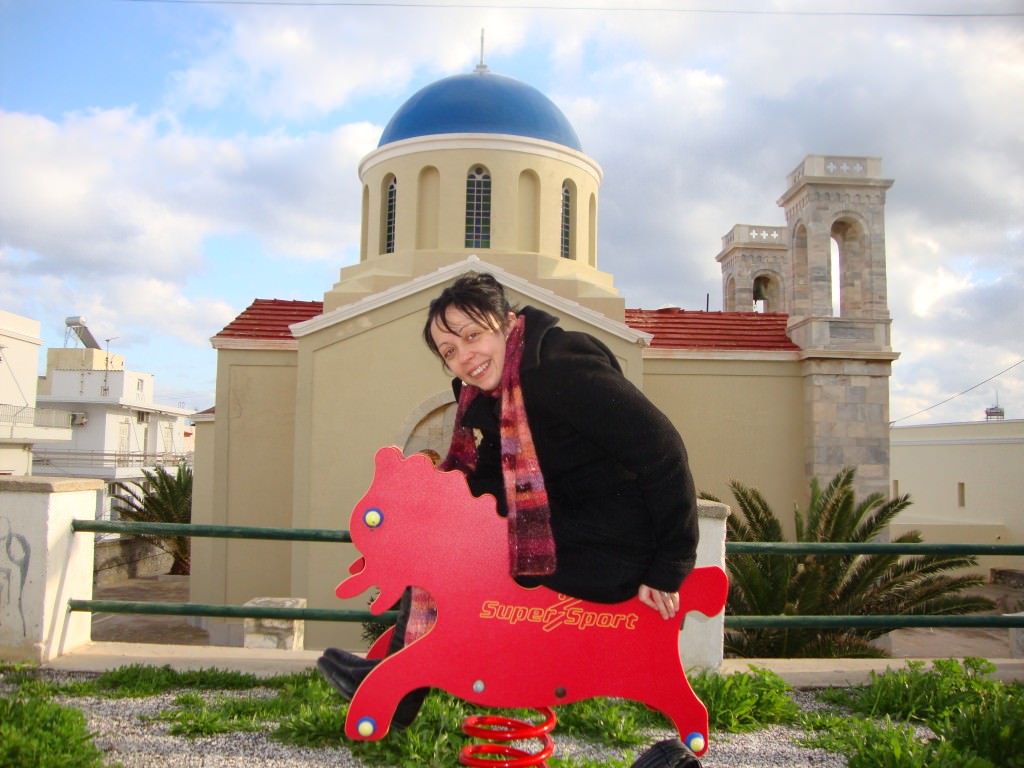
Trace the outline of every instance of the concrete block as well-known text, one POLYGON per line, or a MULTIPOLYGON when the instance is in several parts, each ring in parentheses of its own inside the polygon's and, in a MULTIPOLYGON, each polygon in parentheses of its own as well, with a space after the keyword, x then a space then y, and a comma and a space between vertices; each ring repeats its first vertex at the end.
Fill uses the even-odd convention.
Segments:
MULTIPOLYGON (((250 648, 296 650, 304 650, 304 620, 268 618, 245 618, 243 647, 250 648)), ((289 608, 307 608, 307 598, 285 598, 261 597, 249 600, 244 605, 249 606, 289 608)))

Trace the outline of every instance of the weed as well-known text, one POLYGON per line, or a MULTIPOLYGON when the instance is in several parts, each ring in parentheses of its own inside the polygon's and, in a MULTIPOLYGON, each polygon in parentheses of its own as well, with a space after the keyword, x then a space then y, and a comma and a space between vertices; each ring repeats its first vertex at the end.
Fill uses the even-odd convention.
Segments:
POLYGON ((994 768, 991 762, 975 754, 958 749, 947 741, 921 738, 909 724, 895 723, 888 717, 879 722, 856 718, 849 718, 834 714, 816 714, 804 718, 802 725, 814 734, 800 742, 806 746, 817 747, 845 754, 848 768, 994 768))
POLYGON ((958 710, 948 710, 943 717, 931 723, 931 727, 939 736, 958 748, 976 752, 993 763, 1008 768, 1024 768, 1024 685, 998 685, 984 695, 968 701, 958 710))
POLYGON ((32 766, 36 768, 99 768, 104 765, 102 752, 93 744, 82 713, 41 698, 17 696, 13 698, 0 697, 0 766, 32 766))
POLYGON ((708 709, 710 726, 714 730, 738 732, 756 730, 771 724, 794 722, 799 709, 788 695, 789 688, 781 677, 767 670, 751 667, 748 673, 724 675, 702 672, 690 678, 692 688, 708 709))
POLYGON ((944 713, 958 708, 966 701, 985 696, 1002 684, 987 677, 996 669, 989 661, 976 658, 965 658, 962 663, 953 659, 935 660, 931 669, 926 669, 924 662, 910 661, 905 669, 888 671, 882 674, 872 673, 869 686, 839 691, 829 696, 830 700, 848 707, 855 712, 870 717, 888 714, 899 719, 924 722, 930 722, 942 717, 944 713))
POLYGON ((961 766, 969 768, 1024 768, 1024 689, 1019 685, 1006 685, 989 677, 995 667, 983 659, 967 658, 961 662, 954 660, 936 660, 929 670, 921 662, 909 662, 906 668, 872 676, 869 686, 822 693, 818 698, 847 708, 867 719, 851 718, 844 715, 818 715, 804 718, 803 725, 817 734, 807 744, 846 753, 850 768, 903 768, 961 766), (935 737, 920 735, 909 725, 914 722, 925 724, 935 737))

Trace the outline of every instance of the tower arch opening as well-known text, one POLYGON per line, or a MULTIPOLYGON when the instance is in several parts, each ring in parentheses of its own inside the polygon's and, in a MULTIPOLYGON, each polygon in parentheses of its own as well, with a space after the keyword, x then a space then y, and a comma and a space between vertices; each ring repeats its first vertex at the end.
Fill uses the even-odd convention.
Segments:
POLYGON ((871 279, 871 250, 866 226, 859 216, 846 214, 833 221, 830 232, 832 247, 831 251, 833 312, 835 316, 860 316, 870 305, 871 279))

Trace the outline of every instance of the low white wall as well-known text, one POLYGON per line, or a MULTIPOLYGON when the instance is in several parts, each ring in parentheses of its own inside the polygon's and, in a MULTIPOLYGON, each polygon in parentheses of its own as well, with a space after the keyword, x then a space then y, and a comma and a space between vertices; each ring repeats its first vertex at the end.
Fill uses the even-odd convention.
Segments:
POLYGON ((71 521, 76 518, 93 519, 103 482, 95 479, 19 477, 0 477, 0 660, 45 662, 91 640, 91 613, 67 611, 68 599, 92 599, 94 536, 89 533, 72 534, 71 521))
MULTIPOLYGON (((686 617, 680 637, 680 652, 684 667, 687 671, 701 669, 717 671, 722 663, 724 656, 724 611, 713 617, 709 618, 697 612, 691 612, 686 617)), ((725 569, 725 554, 726 520, 729 514, 729 507, 725 504, 699 499, 698 503, 699 511, 699 539, 696 565, 700 567, 716 565, 725 569)))

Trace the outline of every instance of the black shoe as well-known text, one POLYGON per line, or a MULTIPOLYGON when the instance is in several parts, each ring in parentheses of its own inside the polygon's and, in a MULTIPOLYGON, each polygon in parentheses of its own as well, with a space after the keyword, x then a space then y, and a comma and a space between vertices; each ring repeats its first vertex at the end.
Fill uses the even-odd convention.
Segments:
POLYGON ((408 727, 415 719, 430 689, 425 687, 411 691, 402 698, 397 707, 393 719, 393 723, 398 730, 403 730, 408 727))
POLYGON ((670 739, 656 743, 639 757, 634 763, 632 768, 700 768, 700 763, 696 756, 678 739, 670 739))
POLYGON ((379 662, 375 660, 369 660, 351 653, 333 648, 328 648, 317 662, 317 667, 321 673, 343 698, 350 701, 358 687, 369 673, 379 662))
MULTIPOLYGON (((369 660, 351 653, 328 647, 317 662, 318 670, 346 701, 351 701, 358 687, 373 668, 378 664, 380 660, 369 660)), ((415 719, 430 689, 420 688, 412 691, 402 698, 397 707, 393 719, 394 726, 400 730, 407 728, 415 719)))

